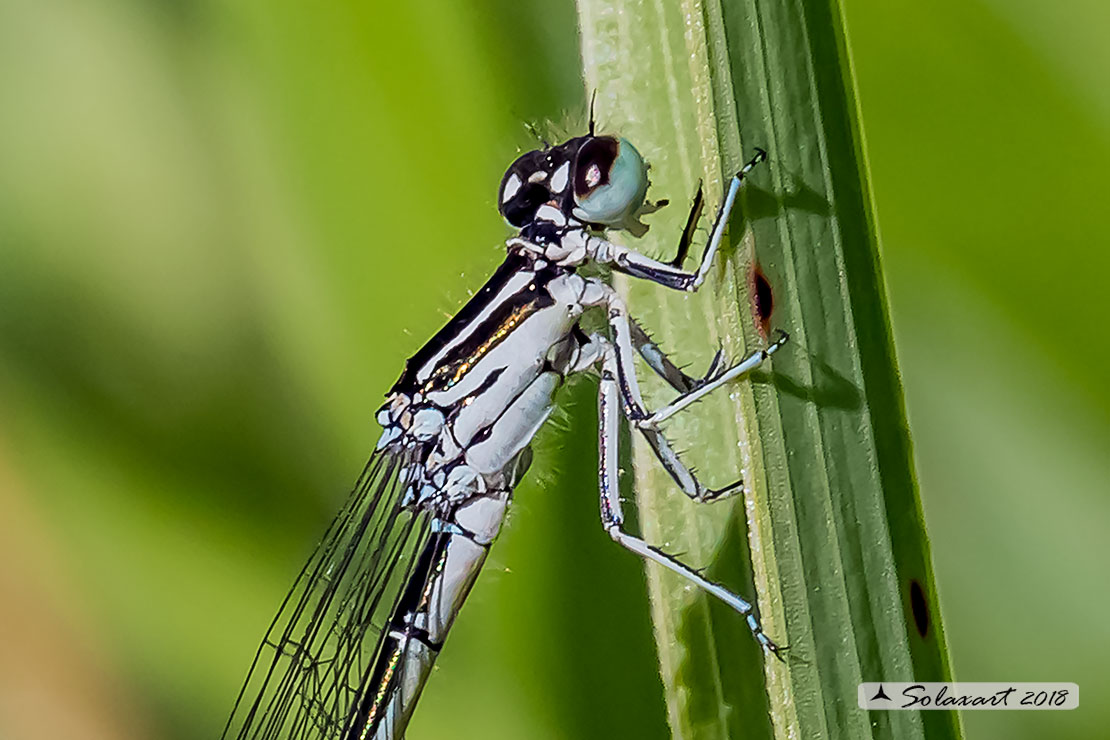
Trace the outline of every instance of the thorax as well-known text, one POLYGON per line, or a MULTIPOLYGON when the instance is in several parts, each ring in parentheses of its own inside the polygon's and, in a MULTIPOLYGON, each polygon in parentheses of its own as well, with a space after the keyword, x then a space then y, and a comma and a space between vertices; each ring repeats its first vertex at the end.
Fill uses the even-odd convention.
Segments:
POLYGON ((465 464, 483 476, 496 476, 530 440, 550 412, 553 396, 562 381, 566 356, 577 348, 574 329, 584 309, 582 299, 587 283, 571 266, 559 265, 526 250, 512 249, 504 262, 467 304, 410 360, 377 417, 385 430, 379 444, 424 445, 430 449, 426 462, 429 476, 465 464))

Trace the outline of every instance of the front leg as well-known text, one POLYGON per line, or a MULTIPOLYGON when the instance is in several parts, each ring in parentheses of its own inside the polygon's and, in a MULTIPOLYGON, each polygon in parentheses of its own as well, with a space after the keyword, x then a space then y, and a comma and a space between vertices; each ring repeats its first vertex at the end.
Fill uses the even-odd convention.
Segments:
MULTIPOLYGON (((766 152, 759 149, 756 156, 733 176, 715 219, 711 234, 699 266, 696 272, 685 271, 675 264, 668 264, 648 257, 621 245, 614 244, 598 237, 590 236, 587 240, 586 250, 589 257, 598 263, 610 265, 615 270, 637 277, 650 280, 664 286, 689 292, 695 292, 706 279, 714 257, 722 243, 727 223, 744 178, 755 166, 766 159, 766 152)), ((688 222, 678 254, 683 255, 685 240, 689 238, 690 227, 688 222)), ((700 199, 695 204, 695 209, 700 208, 700 199)))

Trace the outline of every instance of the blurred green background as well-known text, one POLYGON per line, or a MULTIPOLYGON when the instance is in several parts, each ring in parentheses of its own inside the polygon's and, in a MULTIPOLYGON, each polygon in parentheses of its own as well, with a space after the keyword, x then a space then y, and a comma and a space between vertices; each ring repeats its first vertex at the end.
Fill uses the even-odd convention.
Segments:
MULTIPOLYGON (((218 734, 259 638, 294 574, 344 495, 377 434, 371 415, 407 358, 498 264, 507 230, 496 214, 495 194, 503 168, 531 141, 522 121, 580 121, 584 105, 572 3, 418 0, 409 4, 170 0, 1 0, 0 5, 0 738, 213 738, 218 734)), ((845 0, 898 349, 955 675, 962 680, 1077 681, 1083 708, 1069 713, 978 712, 964 715, 968 738, 1091 738, 1106 732, 1110 644, 1109 541, 1110 353, 1106 283, 1110 260, 1102 208, 1110 162, 1110 6, 1101 0, 936 0, 845 0)), ((596 521, 591 382, 568 393, 572 427, 545 431, 535 467, 422 701, 410 738, 666 738, 666 728, 640 565, 609 542, 596 521)))

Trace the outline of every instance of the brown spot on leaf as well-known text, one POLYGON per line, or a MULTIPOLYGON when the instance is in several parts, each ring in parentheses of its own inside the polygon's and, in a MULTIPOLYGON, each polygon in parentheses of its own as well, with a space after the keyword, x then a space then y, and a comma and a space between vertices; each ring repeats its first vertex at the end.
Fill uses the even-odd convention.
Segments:
POLYGON ((772 286, 757 263, 752 269, 751 278, 751 292, 753 304, 752 309, 754 318, 762 336, 766 338, 769 334, 770 328, 770 321, 773 310, 773 295, 772 286))

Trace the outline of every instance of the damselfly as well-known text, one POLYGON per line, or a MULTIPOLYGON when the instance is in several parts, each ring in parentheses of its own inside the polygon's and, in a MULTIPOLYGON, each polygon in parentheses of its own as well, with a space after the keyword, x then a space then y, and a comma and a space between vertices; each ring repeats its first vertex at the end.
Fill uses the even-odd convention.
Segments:
POLYGON ((660 262, 604 239, 605 230, 639 230, 648 185, 646 164, 631 143, 619 137, 594 134, 592 123, 589 134, 524 154, 511 165, 501 183, 498 209, 519 234, 507 242, 507 258, 481 289, 408 363, 376 417, 384 432, 353 491, 284 601, 258 652, 224 732, 224 738, 263 740, 396 740, 401 737, 434 662, 500 528, 513 491, 531 461, 529 443, 551 413, 554 395, 570 374, 599 369, 599 465, 602 526, 619 545, 692 581, 743 614, 757 641, 771 654, 781 649, 763 633, 751 604, 626 530, 618 490, 618 428, 621 412, 646 440, 679 487, 696 501, 709 501, 743 484, 714 489, 704 486, 663 437, 659 424, 706 394, 760 365, 786 342, 786 335, 725 370, 720 351, 703 378, 692 378, 677 368, 630 316, 621 297, 601 279, 579 275, 578 268, 593 263, 673 289, 695 292, 706 278, 743 179, 766 155, 762 151, 731 179, 697 271, 681 268, 703 206, 700 188, 673 262, 660 262), (652 412, 646 408, 633 367, 635 353, 679 394, 672 403, 652 412), (605 331, 587 333, 580 320, 593 309, 601 309, 607 324, 605 331))

